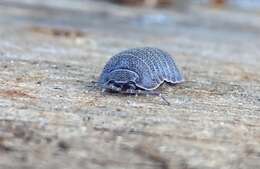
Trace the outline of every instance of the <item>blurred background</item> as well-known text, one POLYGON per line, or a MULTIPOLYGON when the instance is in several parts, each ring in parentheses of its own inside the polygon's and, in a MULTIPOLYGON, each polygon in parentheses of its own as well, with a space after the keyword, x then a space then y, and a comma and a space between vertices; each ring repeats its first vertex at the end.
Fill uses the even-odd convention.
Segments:
POLYGON ((180 10, 189 8, 190 5, 203 5, 215 7, 227 7, 240 8, 245 10, 258 9, 259 9, 259 4, 260 4, 259 0, 110 0, 111 2, 128 5, 142 6, 155 7, 173 7, 180 10))
POLYGON ((260 4, 259 0, 66 0, 56 1, 54 2, 50 0, 43 1, 37 0, 2 0, 0 1, 2 5, 7 4, 15 3, 32 4, 37 4, 42 5, 53 4, 60 5, 71 4, 73 7, 73 3, 88 2, 96 2, 100 1, 118 4, 123 5, 137 6, 150 7, 165 7, 170 8, 168 7, 185 8, 191 5, 200 5, 218 7, 227 7, 238 8, 246 10, 259 9, 260 4))
MULTIPOLYGON (((255 58, 256 48, 253 44, 249 45, 248 41, 253 41, 259 35, 260 21, 259 17, 260 7, 260 0, 61 0, 57 1, 49 0, 0 0, 0 23, 6 25, 21 26, 35 33, 46 34, 52 34, 65 37, 76 37, 79 41, 86 40, 85 35, 88 34, 93 35, 97 32, 102 32, 112 36, 112 40, 108 38, 104 41, 111 45, 110 41, 117 40, 123 42, 116 48, 125 48, 148 45, 161 47, 176 53, 198 55, 225 59, 236 62, 237 55, 234 55, 234 50, 238 50, 234 44, 240 46, 244 49, 251 49, 239 54, 239 61, 246 62, 255 63, 255 58), (127 39, 133 43, 124 45, 123 41, 127 39), (164 38, 168 39, 169 43, 159 43, 164 38), (147 37, 155 40, 146 41, 147 37), (253 60, 246 59, 249 55, 253 60), (115 32, 119 37, 113 36, 115 32), (216 48, 220 51, 216 54, 216 48), (203 52, 200 51, 203 47, 203 52)), ((116 46, 108 46, 105 50, 112 53, 116 46)), ((256 41, 255 45, 259 44, 256 41)))

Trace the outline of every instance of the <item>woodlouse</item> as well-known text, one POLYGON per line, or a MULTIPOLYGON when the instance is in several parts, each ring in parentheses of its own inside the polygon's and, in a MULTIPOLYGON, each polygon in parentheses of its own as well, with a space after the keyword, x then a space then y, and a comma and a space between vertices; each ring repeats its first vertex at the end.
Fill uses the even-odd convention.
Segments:
POLYGON ((147 47, 142 48, 135 48, 126 50, 119 53, 115 55, 108 61, 103 70, 101 74, 97 83, 101 87, 105 90, 109 90, 124 93, 134 94, 143 93, 162 96, 160 94, 152 91, 160 86, 163 82, 167 82, 173 84, 180 83, 184 81, 183 77, 180 72, 176 65, 174 60, 168 53, 157 48, 147 47))

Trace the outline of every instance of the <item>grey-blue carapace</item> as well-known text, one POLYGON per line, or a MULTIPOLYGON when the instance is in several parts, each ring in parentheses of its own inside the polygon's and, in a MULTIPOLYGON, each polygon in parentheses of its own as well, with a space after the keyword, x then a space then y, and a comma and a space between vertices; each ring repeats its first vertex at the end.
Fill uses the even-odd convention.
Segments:
POLYGON ((172 56, 166 52, 160 49, 151 47, 145 47, 141 48, 135 48, 126 50, 119 53, 115 55, 108 61, 103 70, 97 83, 106 89, 110 89, 121 92, 119 91, 147 90, 153 90, 160 86, 162 83, 167 82, 173 84, 180 83, 184 81, 183 77, 176 65, 174 60, 172 56))

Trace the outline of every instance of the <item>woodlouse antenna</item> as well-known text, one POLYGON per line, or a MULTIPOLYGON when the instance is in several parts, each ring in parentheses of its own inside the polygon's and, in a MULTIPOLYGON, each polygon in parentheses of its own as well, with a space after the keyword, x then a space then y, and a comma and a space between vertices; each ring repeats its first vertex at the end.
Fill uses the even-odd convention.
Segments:
POLYGON ((161 98, 166 104, 166 105, 170 106, 171 105, 170 102, 159 92, 153 91, 137 90, 129 89, 125 91, 120 91, 120 93, 127 94, 138 94, 136 95, 141 94, 143 94, 151 96, 157 96, 161 98))
POLYGON ((154 91, 138 90, 130 89, 124 90, 120 89, 122 88, 116 87, 112 85, 105 86, 105 85, 96 81, 91 81, 90 83, 92 84, 88 85, 87 86, 87 87, 91 87, 90 91, 91 90, 92 90, 96 88, 99 89, 101 89, 102 94, 103 93, 108 90, 114 91, 122 94, 132 94, 139 95, 137 94, 142 95, 153 96, 157 96, 161 98, 165 103, 165 104, 169 106, 171 105, 169 101, 159 92, 154 91))
POLYGON ((117 92, 121 92, 121 89, 116 87, 112 85, 105 85, 99 82, 95 81, 91 81, 89 85, 85 86, 88 87, 90 87, 90 90, 96 89, 100 89, 102 93, 103 93, 108 90, 114 91, 117 92))
POLYGON ((96 84, 100 84, 99 83, 95 81, 91 81, 90 83, 85 86, 91 89, 89 90, 91 91, 96 88, 98 88, 100 87, 96 84))
POLYGON ((87 87, 97 87, 95 86, 99 83, 95 81, 92 81, 85 86, 87 87))

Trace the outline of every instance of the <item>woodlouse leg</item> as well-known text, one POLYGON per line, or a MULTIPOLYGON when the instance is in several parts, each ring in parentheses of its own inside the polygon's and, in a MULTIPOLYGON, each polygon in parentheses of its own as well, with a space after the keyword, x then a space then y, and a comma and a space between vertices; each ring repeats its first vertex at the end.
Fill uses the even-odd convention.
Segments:
POLYGON ((106 92, 112 90, 110 91, 121 92, 121 89, 111 84, 107 86, 101 86, 101 93, 103 96, 106 92))
POLYGON ((129 94, 134 94, 135 96, 139 96, 137 95, 142 93, 138 92, 141 90, 127 89, 126 91, 123 91, 120 93, 124 92, 122 93, 129 94))
POLYGON ((120 92, 122 90, 120 88, 113 85, 114 84, 109 84, 107 87, 107 89, 109 89, 113 91, 120 92))
POLYGON ((144 94, 148 96, 157 96, 161 98, 168 106, 170 106, 170 102, 160 93, 158 92, 152 91, 138 90, 128 89, 125 91, 120 91, 120 93, 129 94, 134 94, 136 95, 140 94, 144 94))
POLYGON ((159 97, 169 106, 170 106, 170 102, 160 93, 159 92, 159 97))
POLYGON ((110 85, 104 85, 100 86, 102 90, 102 91, 106 92, 107 91, 116 92, 120 93, 122 91, 120 87, 117 87, 112 84, 108 84, 110 85))
POLYGON ((101 91, 103 94, 106 90, 106 88, 102 88, 101 91))

